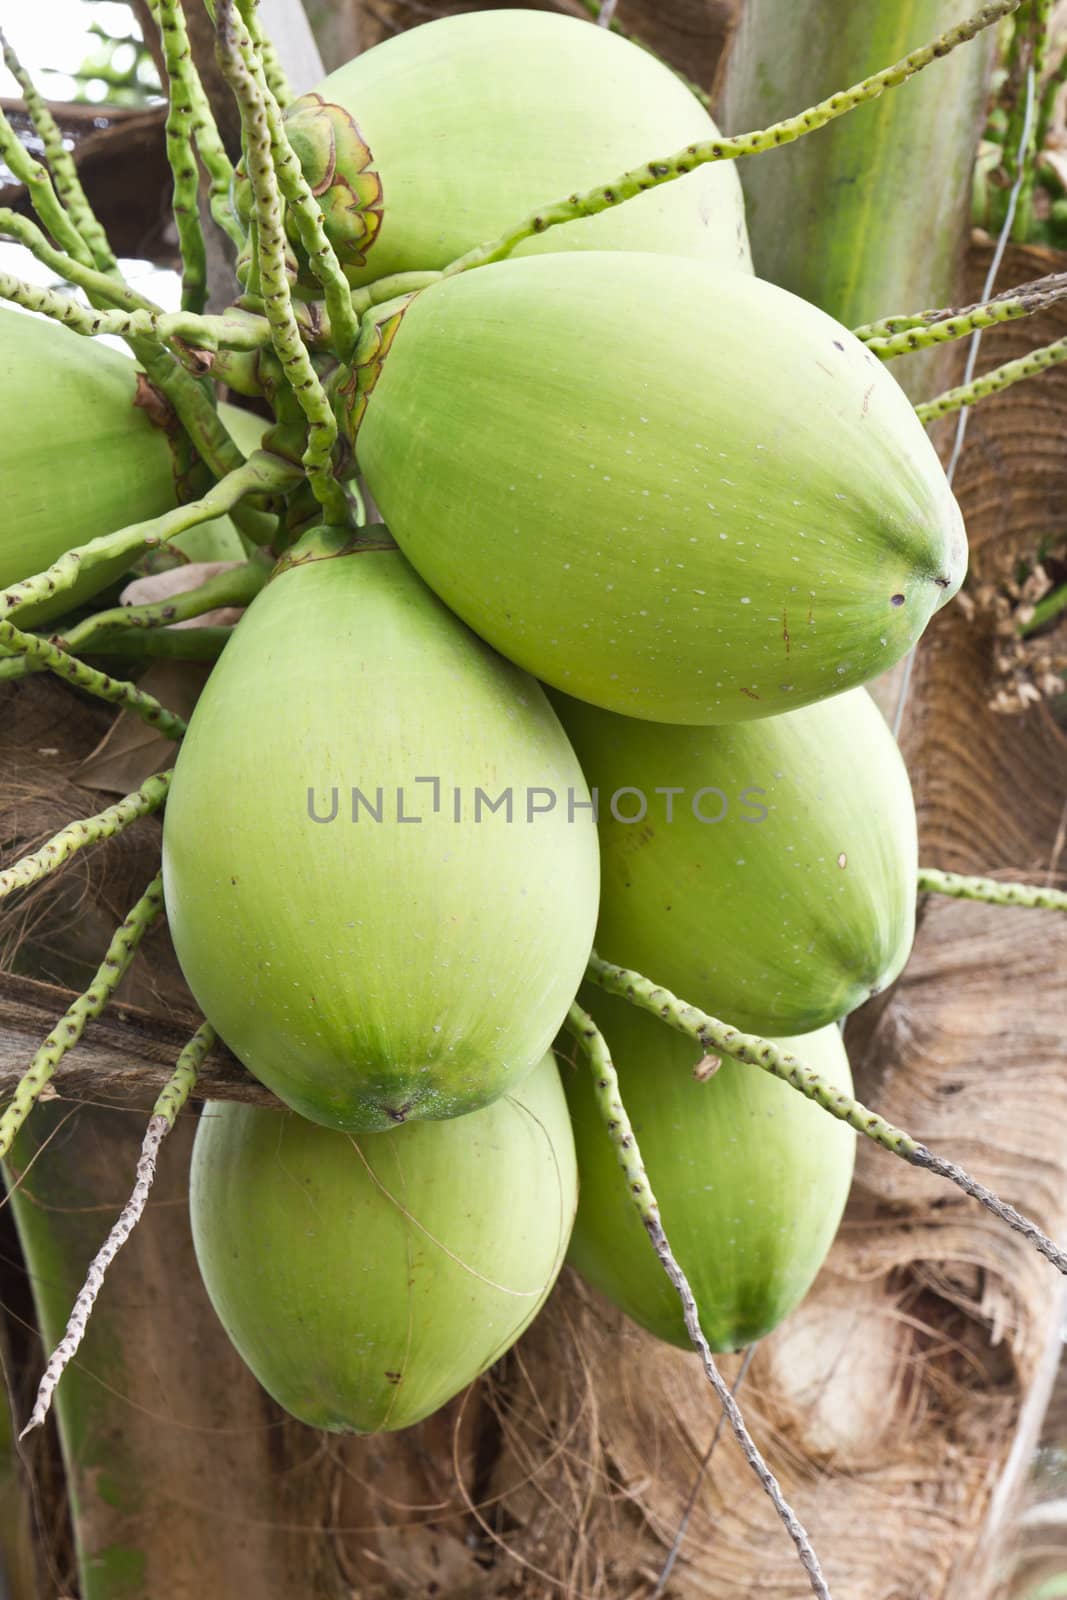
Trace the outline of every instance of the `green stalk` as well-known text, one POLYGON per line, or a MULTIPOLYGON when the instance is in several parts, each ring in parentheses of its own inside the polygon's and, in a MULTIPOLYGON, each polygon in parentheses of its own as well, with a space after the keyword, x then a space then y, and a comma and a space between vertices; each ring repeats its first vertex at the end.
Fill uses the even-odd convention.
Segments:
POLYGON ((1051 10, 1051 0, 1028 0, 1015 20, 1008 77, 1015 82, 1016 93, 1004 138, 1004 169, 1010 183, 1017 178, 1022 166, 1022 174, 1011 235, 1016 241, 1024 242, 1031 237, 1033 222, 1032 204, 1040 111, 1027 122, 1027 93, 1022 89, 1027 77, 1032 74, 1035 95, 1039 93, 1048 53, 1051 10), (1025 145, 1023 139, 1024 125, 1026 129, 1025 145))
POLYGON ((880 359, 885 360, 959 338, 995 325, 1037 313, 1058 302, 1067 294, 1067 274, 1056 273, 1014 288, 987 301, 955 310, 950 308, 891 316, 855 328, 853 332, 880 359))
POLYGON ((10 867, 0 871, 0 901, 17 890, 31 887, 56 871, 81 850, 116 836, 142 817, 159 811, 171 786, 172 770, 149 778, 139 789, 121 799, 94 816, 73 822, 62 829, 37 850, 21 858, 10 867))
POLYGON ((213 220, 239 251, 245 245, 244 233, 231 205, 233 168, 222 142, 193 57, 181 0, 147 0, 162 41, 166 71, 171 90, 170 103, 172 108, 179 99, 186 109, 187 127, 209 177, 209 206, 213 220))
POLYGON ((1067 892, 1039 886, 950 873, 919 867, 918 888, 920 893, 938 893, 947 897, 1009 907, 1067 911, 1067 892))
POLYGON ((250 40, 261 62, 266 87, 281 108, 288 106, 294 97, 273 43, 260 28, 257 8, 259 0, 238 0, 238 10, 248 32, 250 40))
POLYGON ((686 1277, 670 1247, 630 1120, 623 1104, 617 1075, 607 1044, 590 1015, 574 1003, 564 1024, 584 1053, 593 1078, 596 1101, 606 1131, 613 1144, 632 1201, 667 1276, 681 1301, 687 1332, 702 1361, 703 1367, 745 1456, 790 1535, 814 1594, 822 1600, 832 1600, 817 1557, 804 1529, 748 1431, 735 1398, 722 1378, 700 1324, 695 1299, 686 1277))
POLYGON ((146 522, 138 523, 69 550, 47 569, 0 591, 0 618, 10 617, 20 606, 47 600, 71 589, 81 571, 126 555, 131 561, 146 550, 165 544, 168 539, 220 516, 232 513, 242 500, 254 493, 288 492, 300 481, 299 471, 281 459, 260 450, 254 452, 247 462, 218 482, 200 498, 146 522))
POLYGON ((64 1016, 43 1042, 16 1087, 11 1101, 0 1115, 0 1160, 6 1159, 14 1141, 66 1053, 79 1042, 88 1023, 102 1014, 132 963, 145 935, 163 911, 162 877, 158 873, 115 933, 103 960, 87 990, 77 997, 64 1016))
POLYGON ((4 61, 21 88, 31 122, 42 142, 57 194, 78 234, 88 248, 94 266, 105 274, 117 272, 117 263, 106 235, 85 194, 72 154, 65 146, 62 134, 46 103, 8 41, 0 29, 4 61))
POLYGON ((49 671, 97 698, 131 711, 164 736, 177 740, 184 735, 187 725, 183 719, 163 706, 159 701, 133 683, 115 678, 82 662, 40 636, 24 632, 8 620, 0 620, 0 645, 6 650, 16 650, 36 666, 49 671))
POLYGON ((348 520, 348 507, 343 490, 333 474, 332 454, 337 438, 337 424, 330 403, 311 361, 292 308, 292 296, 286 268, 286 246, 281 199, 274 167, 269 121, 263 95, 243 56, 244 31, 233 0, 222 0, 217 9, 217 51, 220 67, 239 104, 245 139, 247 168, 255 200, 255 235, 258 241, 260 282, 276 354, 307 421, 307 444, 302 460, 309 484, 323 507, 327 522, 344 526, 348 520))
MULTIPOLYGON (((132 628, 125 633, 114 633, 99 647, 101 654, 110 656, 193 661, 215 661, 235 631, 235 626, 207 626, 181 630, 132 628)), ((0 682, 9 675, 0 669, 0 682)))
POLYGON ((0 298, 47 316, 83 336, 112 335, 128 339, 147 337, 163 342, 178 341, 202 349, 260 350, 270 344, 270 326, 265 321, 214 315, 199 315, 186 312, 170 313, 154 310, 125 311, 87 308, 69 294, 25 281, 6 273, 0 273, 0 298))
POLYGON ((212 610, 224 607, 247 607, 266 584, 270 575, 268 566, 259 560, 232 567, 207 579, 203 583, 162 600, 135 605, 120 606, 96 613, 70 628, 58 642, 70 653, 111 650, 113 634, 131 631, 142 633, 197 618, 212 610))
POLYGON ((1004 364, 970 382, 945 391, 929 401, 916 406, 916 414, 925 423, 971 405, 1067 360, 1067 338, 1063 338, 1004 364))
MULTIPOLYGON (((181 367, 166 347, 157 338, 144 336, 126 337, 129 348, 156 388, 167 397, 202 459, 217 479, 240 466, 244 458, 219 417, 209 390, 181 367)), ((54 248, 30 221, 0 207, 0 232, 28 246, 36 257, 71 282, 84 288, 91 301, 133 312, 140 311, 162 314, 161 308, 85 262, 54 248)))
POLYGON ((193 144, 194 112, 185 63, 191 64, 191 53, 180 6, 169 6, 166 18, 161 20, 161 8, 158 3, 151 8, 160 27, 168 92, 165 138, 167 156, 172 178, 171 208, 176 228, 182 265, 181 309, 198 313, 203 311, 207 297, 207 258, 199 211, 199 176, 193 144))
MULTIPOLYGON (((796 1056, 767 1039, 743 1032, 693 1006, 636 972, 604 961, 594 951, 586 971, 586 978, 690 1037, 705 1055, 719 1053, 771 1073, 890 1153, 951 1182, 1021 1235, 1062 1274, 1067 1276, 1067 1252, 1058 1246, 1032 1221, 975 1180, 962 1167, 942 1157, 823 1078, 796 1056)), ((949 875, 920 874, 920 885, 924 877, 949 875)), ((974 884, 984 880, 956 880, 974 884)))
POLYGON ((0 109, 0 155, 16 179, 25 186, 32 205, 42 224, 60 247, 86 266, 93 266, 92 255, 80 233, 60 202, 47 169, 33 157, 19 139, 4 113, 0 109))
MULTIPOLYGON (((992 30, 981 44, 940 59, 912 85, 861 107, 818 138, 746 167, 743 175, 748 226, 757 273, 818 305, 849 327, 880 315, 887 305, 942 305, 951 297, 970 204, 970 180, 994 39, 992 30)), ((785 108, 854 75, 863 77, 917 41, 950 26, 960 16, 960 0, 881 0, 875 5, 854 5, 845 0, 748 0, 729 60, 722 113, 726 127, 747 126, 752 116, 785 108)), ((904 380, 916 395, 933 383, 926 362, 904 380)), ((987 8, 981 27, 988 27, 1015 8, 987 8)), ((968 40, 980 29, 964 23, 968 40)))
POLYGON ((270 134, 273 163, 280 194, 294 222, 311 271, 322 287, 330 328, 332 349, 342 363, 351 363, 359 332, 359 320, 354 310, 352 292, 333 247, 326 235, 322 213, 287 137, 279 102, 270 88, 262 60, 257 60, 252 34, 237 31, 246 65, 257 76, 270 134))
MULTIPOLYGON (((266 564, 256 561, 237 566, 206 580, 203 584, 160 601, 112 608, 89 616, 62 635, 53 635, 50 641, 71 655, 104 654, 170 653, 167 645, 154 652, 151 636, 159 630, 195 618, 220 607, 247 607, 270 578, 266 564)), ((22 655, 0 661, 0 681, 14 681, 45 669, 45 664, 22 655)), ((172 653, 183 659, 213 659, 217 653, 217 633, 230 634, 231 628, 209 630, 212 637, 207 647, 200 639, 189 644, 187 653, 180 642, 172 653)))
POLYGON ((25 246, 40 262, 66 281, 84 289, 91 300, 132 313, 140 310, 162 315, 162 307, 131 289, 121 281, 55 247, 32 220, 7 208, 0 208, 0 234, 25 246))
POLYGON ((377 280, 373 283, 351 291, 353 308, 360 317, 370 308, 428 287, 443 276, 440 271, 398 273, 377 280))
MULTIPOLYGON (((655 187, 685 175, 701 165, 721 160, 734 160, 775 150, 807 135, 883 95, 968 42, 1019 7, 1021 0, 993 0, 977 13, 891 64, 795 115, 743 135, 694 144, 636 167, 603 185, 538 209, 493 241, 482 244, 451 263, 443 275, 449 276, 507 257, 523 241, 559 225, 599 213, 655 187)), ((778 218, 790 215, 791 206, 786 206, 778 218)), ((810 37, 804 41, 803 51, 810 49, 810 37)), ((857 321, 862 313, 845 320, 857 321)), ((869 21, 869 11, 860 13, 869 21)))

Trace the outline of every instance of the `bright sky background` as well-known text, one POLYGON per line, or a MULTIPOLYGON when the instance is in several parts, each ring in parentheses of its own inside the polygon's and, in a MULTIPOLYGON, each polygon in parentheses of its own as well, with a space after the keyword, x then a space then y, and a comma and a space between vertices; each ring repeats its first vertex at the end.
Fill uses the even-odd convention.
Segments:
MULTIPOLYGON (((128 6, 118 3, 85 4, 82 0, 0 0, 0 18, 5 33, 26 67, 31 71, 49 98, 62 100, 74 98, 75 84, 69 74, 78 70, 99 42, 88 32, 94 22, 116 36, 138 31, 136 22, 128 6)), ((0 62, 0 97, 15 97, 19 92, 14 79, 0 62)), ((106 89, 101 83, 92 98, 106 98, 106 89)))
MULTIPOLYGON (((93 21, 117 35, 133 31, 137 25, 127 5, 116 3, 85 4, 82 0, 0 0, 0 23, 20 59, 49 99, 73 99, 77 87, 68 74, 79 69, 97 42, 88 30, 93 21)), ((156 271, 149 263, 121 263, 128 282, 169 310, 178 309, 181 289, 176 273, 156 271)), ((53 284, 55 275, 41 265, 21 246, 0 242, 0 268, 36 283, 53 284)), ((0 61, 0 97, 14 98, 20 94, 18 85, 0 61)), ((103 84, 100 98, 106 97, 103 84)))

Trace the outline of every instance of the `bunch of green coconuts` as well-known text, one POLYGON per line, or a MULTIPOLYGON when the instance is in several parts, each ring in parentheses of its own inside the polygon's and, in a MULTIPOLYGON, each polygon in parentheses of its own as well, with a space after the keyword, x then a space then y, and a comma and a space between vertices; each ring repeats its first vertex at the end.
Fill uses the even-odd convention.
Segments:
MULTIPOLYGON (((792 1042, 830 1082, 850 1086, 838 1021, 900 973, 912 941, 917 858, 914 806, 901 756, 864 684, 900 659, 963 580, 967 546, 956 501, 912 407, 884 366, 831 317, 752 275, 738 174, 723 162, 526 241, 509 256, 382 303, 351 394, 358 466, 382 523, 313 527, 285 552, 215 665, 181 746, 163 825, 166 914, 189 989, 223 1041, 291 1111, 207 1103, 197 1133, 190 1200, 199 1266, 221 1321, 257 1378, 288 1411, 314 1426, 367 1432, 408 1426, 441 1406, 509 1347, 537 1313, 565 1260, 642 1326, 688 1346, 681 1309, 629 1201, 588 1077, 551 1053, 575 996, 605 1033, 662 1218, 713 1350, 738 1349, 770 1331, 806 1293, 832 1241, 851 1182, 854 1133, 779 1081, 733 1061, 700 1066, 690 1041, 582 980, 592 947, 739 1027, 792 1042)), ((288 107, 285 126, 352 288, 443 269, 529 209, 716 132, 696 98, 664 65, 616 34, 548 13, 507 10, 437 20, 376 46, 288 107)), ((46 487, 98 512, 101 530, 162 509, 170 489, 157 432, 129 410, 130 369, 93 353, 67 421, 85 440, 87 481, 46 487)), ((22 391, 60 333, 11 316, 33 330, 22 391)), ((240 537, 224 523, 200 547, 215 557, 240 537)), ((228 369, 255 390, 252 356, 228 369)), ((298 283, 307 263, 290 237, 298 283)))

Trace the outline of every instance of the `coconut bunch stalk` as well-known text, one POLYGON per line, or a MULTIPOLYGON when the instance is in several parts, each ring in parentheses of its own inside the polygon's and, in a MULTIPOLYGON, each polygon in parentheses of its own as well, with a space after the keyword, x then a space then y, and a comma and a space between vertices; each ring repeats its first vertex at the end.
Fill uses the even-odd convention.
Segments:
MULTIPOLYGON (((831 317, 748 274, 732 160, 769 153, 896 89, 1015 8, 1003 0, 815 106, 746 135, 724 138, 670 75, 605 30, 536 15, 434 24, 449 70, 427 56, 429 29, 389 45, 292 104, 252 7, 218 5, 218 57, 242 114, 243 154, 232 184, 183 41, 181 5, 160 2, 173 91, 168 129, 185 266, 182 311, 172 318, 125 289, 52 140, 53 172, 17 157, 45 229, 22 235, 91 300, 91 310, 5 280, 7 298, 67 324, 67 338, 120 333, 173 413, 199 483, 193 500, 60 548, 0 594, 0 647, 138 715, 181 745, 174 775, 68 830, 10 868, 9 892, 40 882, 71 856, 164 805, 167 908, 194 996, 249 1065, 334 1141, 426 1137, 489 1114, 528 1079, 561 1024, 587 1059, 593 1099, 639 1216, 736 1437, 790 1533, 814 1593, 829 1594, 816 1555, 718 1373, 711 1349, 767 1324, 760 1311, 705 1330, 706 1288, 692 1286, 669 1241, 608 1046, 589 1012, 571 1003, 593 938, 596 870, 591 804, 570 745, 534 678, 650 724, 750 723, 850 688, 903 654, 962 580, 965 549, 957 510, 917 418, 867 342, 894 334, 868 325, 857 338, 831 317), (226 513, 280 565, 257 593, 188 727, 137 685, 89 665, 59 639, 26 631, 31 607, 69 605, 79 584, 226 513), (513 185, 497 130, 471 125, 471 92, 525 61, 536 79, 555 58, 540 45, 561 24, 582 90, 595 80, 605 103, 531 152, 547 165, 513 185), (495 719, 520 754, 550 756, 580 819, 531 830, 553 807, 527 805, 522 844, 507 846, 492 760, 476 733, 495 719), (204 279, 190 138, 212 177, 213 217, 239 249, 240 299, 229 313, 202 316, 204 279), (432 734, 439 766, 463 756, 458 807, 442 813, 441 776, 411 769, 431 812, 383 819, 373 772, 349 777, 359 753, 335 737, 349 722, 403 805, 403 778, 432 734), (268 402, 275 422, 246 458, 215 407, 212 370, 268 402), (447 134, 448 169, 415 159, 398 85, 421 85, 420 104, 450 81, 455 98, 432 103, 447 134), (331 834, 340 801, 287 822, 292 783, 352 797, 347 835, 331 834), (636 85, 647 81, 665 120, 661 154, 633 144, 636 85), (834 419, 845 477, 827 469, 805 403, 834 419), (493 797, 494 835, 464 831, 463 786, 493 797), (392 537, 364 526, 359 470, 388 517, 392 537), (414 824, 429 853, 416 874, 394 844, 414 824), (639 526, 655 493, 666 576, 639 526), (442 200, 439 255, 421 232, 429 199, 442 200), (714 261, 726 310, 716 321, 707 286, 714 261), (282 756, 274 773, 255 763, 257 737, 282 756), (598 545, 620 530, 631 541, 605 560, 598 545), (546 203, 549 170, 565 198, 546 203), (197 858, 212 837, 220 858, 197 858)), ((1064 1252, 973 1180, 852 1099, 840 1059, 828 1075, 633 971, 591 958, 594 982, 701 1045, 769 1073, 807 1115, 827 1114, 967 1189, 1064 1270, 1064 1252)), ((9 1150, 79 1032, 107 1004, 164 897, 155 880, 118 933, 97 978, 37 1053, 0 1122, 0 1153, 9 1150)), ((84 1329, 104 1269, 146 1202, 153 1145, 132 1195, 80 1293, 45 1378, 53 1387, 84 1329)), ((1067 896, 911 871, 916 884, 949 893, 1064 910, 1067 896)), ((252 1301, 229 1302, 224 1267, 215 1296, 224 1321, 251 1353, 263 1278, 251 1261, 252 1301)), ((892 929, 856 980, 869 987, 895 970, 901 938, 892 929)), ((268 1380, 300 1415, 325 1415, 288 1375, 268 1380)), ((952 317, 916 313, 913 343, 938 342, 952 317)), ((945 408, 982 397, 966 387, 945 408)))

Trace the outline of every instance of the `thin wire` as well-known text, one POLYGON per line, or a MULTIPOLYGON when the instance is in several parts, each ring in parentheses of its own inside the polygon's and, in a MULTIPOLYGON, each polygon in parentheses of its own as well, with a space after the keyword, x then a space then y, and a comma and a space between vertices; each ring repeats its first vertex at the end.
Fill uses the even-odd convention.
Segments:
MULTIPOLYGON (((1019 146, 1016 177, 1010 192, 1007 208, 981 294, 982 302, 991 298, 1014 223, 1019 196, 1025 179, 1035 97, 1035 74, 1032 63, 1027 71, 1024 121, 1019 146)), ((903 677, 892 726, 893 735, 898 740, 911 687, 917 643, 905 658, 903 677)), ((946 475, 951 488, 962 453, 971 409, 963 406, 958 414, 954 440, 946 475)), ((977 330, 971 337, 963 381, 965 385, 973 381, 983 330, 977 330)))
MULTIPOLYGON (((670 1550, 650 1600, 661 1600, 682 1547, 701 1486, 726 1422, 726 1414, 724 1410, 720 1415, 712 1438, 699 1467, 670 1550)), ((756 1346, 754 1342, 745 1351, 740 1368, 730 1391, 735 1399, 746 1377, 756 1346)))

